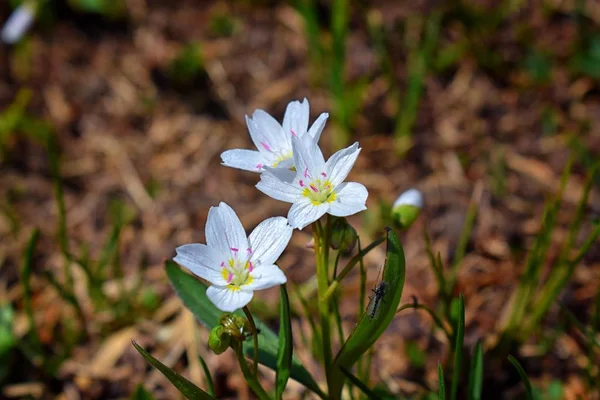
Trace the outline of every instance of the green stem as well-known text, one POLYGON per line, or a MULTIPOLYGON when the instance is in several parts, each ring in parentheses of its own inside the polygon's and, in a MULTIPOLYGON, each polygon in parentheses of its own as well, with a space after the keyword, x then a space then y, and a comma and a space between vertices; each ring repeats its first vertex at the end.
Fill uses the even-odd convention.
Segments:
POLYGON ((317 274, 317 278, 318 306, 321 326, 324 366, 328 383, 329 381, 330 371, 332 360, 332 353, 329 312, 329 301, 322 301, 329 286, 328 271, 328 255, 329 237, 331 222, 329 215, 327 215, 327 221, 325 230, 323 230, 319 222, 313 223, 313 234, 315 245, 315 254, 317 274))
POLYGON ((238 359, 239 364, 245 379, 250 387, 256 395, 260 400, 272 400, 272 397, 267 393, 258 380, 256 375, 252 373, 249 369, 243 354, 242 345, 239 341, 233 347, 238 359))
POLYGON ((243 310, 247 318, 251 328, 253 339, 254 354, 253 357, 253 370, 255 377, 258 373, 258 332, 252 315, 247 306, 243 306, 243 310))
POLYGON ((348 263, 340 273, 336 276, 334 280, 331 284, 327 289, 323 297, 320 298, 320 301, 329 301, 330 298, 339 286, 341 281, 352 269, 357 263, 361 262, 364 256, 374 248, 383 242, 386 239, 382 236, 374 241, 353 257, 352 257, 348 263))

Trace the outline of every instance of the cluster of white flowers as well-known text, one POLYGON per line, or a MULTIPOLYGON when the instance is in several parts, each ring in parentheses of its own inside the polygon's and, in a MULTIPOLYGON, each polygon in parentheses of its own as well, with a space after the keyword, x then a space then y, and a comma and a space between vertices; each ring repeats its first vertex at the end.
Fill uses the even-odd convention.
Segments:
POLYGON ((224 203, 210 209, 206 225, 206 244, 190 244, 178 247, 175 261, 191 270, 195 274, 211 283, 206 295, 222 311, 233 311, 247 305, 252 298, 254 290, 264 289, 285 283, 286 278, 282 271, 274 264, 289 242, 293 228, 301 229, 316 221, 326 213, 340 217, 348 216, 366 209, 367 190, 362 184, 344 181, 352 168, 361 150, 356 143, 335 153, 326 162, 318 145, 328 114, 323 112, 309 129, 309 102, 290 101, 286 109, 282 125, 263 110, 256 110, 251 118, 246 117, 249 132, 257 150, 237 149, 225 151, 221 156, 223 165, 262 174, 256 188, 274 199, 292 203, 287 219, 282 217, 269 218, 258 225, 248 238, 239 219, 231 207, 224 203))

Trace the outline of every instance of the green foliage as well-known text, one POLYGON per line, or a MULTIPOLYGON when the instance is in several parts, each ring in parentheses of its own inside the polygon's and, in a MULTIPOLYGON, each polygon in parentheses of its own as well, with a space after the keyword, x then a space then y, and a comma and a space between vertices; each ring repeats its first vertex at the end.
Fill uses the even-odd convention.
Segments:
POLYGON ((290 376, 293 359, 293 343, 290 306, 286 285, 280 285, 280 321, 279 342, 279 346, 277 354, 276 377, 276 399, 281 399, 288 380, 290 376))
POLYGON ((478 342, 475 349, 475 353, 473 358, 471 361, 471 368, 469 376, 468 393, 468 400, 479 400, 482 398, 483 382, 484 371, 483 370, 483 350, 482 343, 478 342))
MULTIPOLYGON (((405 277, 405 259, 402 247, 397 236, 392 230, 388 230, 386 236, 387 250, 382 279, 382 283, 388 285, 379 302, 378 308, 371 313, 364 311, 356 326, 353 330, 335 358, 332 368, 332 375, 330 379, 330 395, 335 397, 341 392, 344 379, 340 367, 351 368, 358 359, 363 356, 387 328, 394 317, 402 295, 405 277)), ((377 294, 371 298, 371 304, 377 301, 377 294)))
POLYGON ((127 6, 125 0, 68 0, 69 5, 76 11, 98 14, 110 19, 117 19, 125 17, 127 14, 127 6))
POLYGON ((441 364, 438 361, 438 400, 446 400, 446 395, 445 382, 443 369, 441 364))
POLYGON ((183 395, 188 399, 193 400, 206 400, 215 399, 215 398, 195 385, 191 382, 173 370, 162 363, 147 352, 134 341, 133 345, 136 349, 146 360, 149 363, 160 371, 180 392, 183 395))
POLYGON ((511 363, 516 368, 525 387, 526 391, 526 396, 527 400, 534 400, 533 391, 532 386, 527 375, 525 371, 522 367, 518 360, 509 354, 508 359, 511 363))
POLYGON ((464 341, 465 319, 465 314, 464 298, 462 294, 458 297, 458 314, 457 323, 455 328, 453 353, 454 351, 453 374, 451 392, 451 399, 453 400, 457 399, 459 384, 461 376, 461 371, 463 360, 463 347, 464 341))
MULTIPOLYGON (((208 299, 206 293, 207 286, 192 276, 184 272, 173 261, 167 261, 166 264, 167 275, 177 294, 185 305, 196 317, 200 322, 210 329, 217 325, 221 316, 222 312, 215 307, 208 299)), ((262 364, 274 370, 277 368, 277 354, 279 347, 277 335, 263 323, 259 321, 257 322, 261 327, 261 331, 258 337, 259 343, 259 357, 258 361, 262 364)), ((308 372, 296 357, 293 357, 291 371, 291 377, 317 393, 321 392, 319 387, 308 372)), ((244 353, 251 357, 253 353, 253 348, 250 343, 245 342, 243 348, 244 353)), ((242 311, 236 311, 235 315, 243 315, 242 311)))
POLYGON ((204 73, 204 58, 202 54, 202 48, 200 43, 189 43, 179 53, 176 58, 171 61, 168 72, 169 77, 171 78, 176 85, 186 85, 193 81, 204 73))
POLYGON ((154 396, 148 391, 144 388, 142 384, 139 384, 136 388, 135 390, 130 397, 129 400, 154 400, 154 396))

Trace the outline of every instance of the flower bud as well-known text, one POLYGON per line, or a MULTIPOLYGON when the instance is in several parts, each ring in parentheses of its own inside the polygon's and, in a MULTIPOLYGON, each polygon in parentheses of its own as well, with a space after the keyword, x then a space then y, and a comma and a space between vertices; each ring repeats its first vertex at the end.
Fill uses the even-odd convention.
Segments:
POLYGON ((220 325, 224 327, 229 335, 235 340, 239 341, 243 341, 252 335, 251 327, 248 321, 245 317, 228 313, 222 315, 220 321, 220 325))
POLYGON ((412 225, 419 215, 423 206, 423 197, 420 191, 416 189, 409 189, 401 194, 395 202, 392 208, 392 218, 399 227, 401 229, 406 229, 412 225))
POLYGON ((230 345, 231 341, 231 337, 225 327, 221 325, 216 325, 211 331, 209 335, 208 341, 208 345, 211 350, 217 355, 221 354, 227 350, 230 345))
POLYGON ((332 249, 337 250, 339 249, 342 253, 350 253, 354 248, 357 242, 358 235, 355 229, 347 222, 345 218, 335 218, 332 224, 332 228, 331 239, 330 245, 332 249))
POLYGON ((2 41, 7 44, 13 44, 19 41, 26 33, 35 19, 36 11, 36 7, 35 3, 29 2, 25 2, 16 8, 5 23, 0 34, 2 41))

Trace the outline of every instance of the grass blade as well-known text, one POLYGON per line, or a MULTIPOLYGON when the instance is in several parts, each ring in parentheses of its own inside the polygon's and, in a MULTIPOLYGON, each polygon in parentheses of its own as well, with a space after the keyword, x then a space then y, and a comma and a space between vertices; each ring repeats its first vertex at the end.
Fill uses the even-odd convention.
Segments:
POLYGON ((375 400, 381 400, 383 399, 374 392, 363 382, 346 368, 341 365, 340 369, 352 384, 359 388, 367 397, 368 399, 375 400))
POLYGON ((460 373, 462 364, 464 339, 465 321, 465 315, 464 296, 460 293, 458 304, 459 311, 457 325, 455 332, 454 361, 454 364, 451 393, 451 399, 456 400, 458 392, 458 387, 460 379, 460 373))
POLYGON ((527 400, 534 400, 532 385, 531 384, 524 369, 522 367, 518 360, 511 355, 510 356, 509 354, 508 359, 513 365, 517 370, 525 386, 526 392, 526 396, 527 400))
POLYGON ((23 293, 25 310, 29 324, 31 341, 35 351, 41 354, 41 342, 37 332, 31 300, 32 296, 31 281, 31 276, 33 265, 33 257, 39 237, 39 229, 34 229, 28 243, 24 253, 23 263, 21 271, 21 281, 23 285, 23 293))
POLYGON ((211 396, 216 396, 215 392, 214 381, 211 374, 209 369, 203 357, 199 354, 198 353, 198 358, 199 360, 205 375, 206 379, 207 386, 208 392, 211 396))
POLYGON ((438 400, 446 400, 446 396, 445 383, 443 370, 442 366, 438 361, 438 400))
POLYGON ((483 352, 482 343, 478 342, 476 346, 475 353, 472 361, 471 370, 469 375, 468 396, 468 400, 479 400, 481 399, 483 384, 483 352))
POLYGON ((291 315, 289 299, 285 284, 280 286, 280 319, 279 346, 277 355, 276 374, 276 399, 281 399, 288 380, 290 376, 290 371, 292 366, 293 352, 293 342, 291 320, 291 315))
POLYGON ((183 395, 188 399, 193 400, 207 400, 216 399, 176 372, 162 363, 147 352, 134 341, 131 342, 136 349, 146 360, 149 363, 160 371, 180 392, 183 395))

